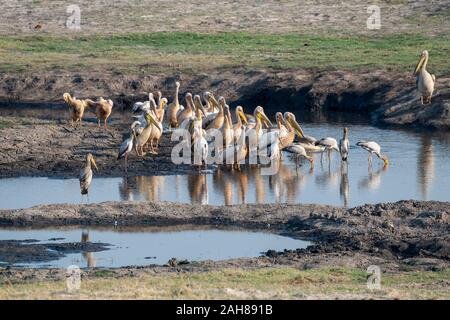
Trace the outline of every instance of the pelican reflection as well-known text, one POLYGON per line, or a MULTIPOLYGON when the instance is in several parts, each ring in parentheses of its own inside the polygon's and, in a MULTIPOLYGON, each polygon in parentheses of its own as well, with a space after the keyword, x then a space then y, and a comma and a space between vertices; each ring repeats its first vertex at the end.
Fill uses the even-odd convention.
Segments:
POLYGON ((420 148, 417 160, 418 180, 420 186, 421 194, 424 201, 428 199, 429 188, 433 181, 435 177, 435 165, 434 148, 431 137, 427 136, 422 136, 421 139, 420 148))

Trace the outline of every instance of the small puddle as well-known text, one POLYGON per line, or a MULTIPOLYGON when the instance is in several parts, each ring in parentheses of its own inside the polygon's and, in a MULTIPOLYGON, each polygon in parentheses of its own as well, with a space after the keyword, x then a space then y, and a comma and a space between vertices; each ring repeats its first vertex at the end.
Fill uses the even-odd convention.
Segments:
MULTIPOLYGON (((45 229, 0 229, 0 265, 7 264, 5 250, 5 240, 17 240, 22 245, 45 245, 52 244, 54 248, 59 244, 74 243, 107 244, 106 249, 102 251, 70 253, 71 251, 63 252, 60 257, 47 258, 36 256, 34 262, 29 260, 25 263, 17 261, 17 257, 13 257, 17 263, 8 263, 17 267, 48 268, 66 268, 71 265, 77 265, 81 268, 92 267, 107 267, 114 268, 134 265, 139 266, 154 264, 162 265, 167 263, 171 258, 175 258, 179 261, 186 260, 192 261, 213 260, 220 260, 245 257, 257 257, 269 250, 278 250, 304 248, 311 244, 309 242, 267 232, 236 229, 203 229, 193 226, 188 229, 181 227, 126 229, 96 229, 84 230, 79 228, 45 229)), ((47 250, 51 253, 55 253, 53 248, 47 250)), ((11 248, 7 255, 11 257, 11 248)), ((29 254, 26 259, 33 259, 29 254)))

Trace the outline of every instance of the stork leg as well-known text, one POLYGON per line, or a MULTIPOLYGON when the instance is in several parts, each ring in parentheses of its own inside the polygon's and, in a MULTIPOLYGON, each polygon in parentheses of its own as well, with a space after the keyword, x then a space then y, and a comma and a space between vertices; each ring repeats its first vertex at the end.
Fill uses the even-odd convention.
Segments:
POLYGON ((126 154, 125 157, 125 173, 127 173, 127 160, 128 154, 126 154))

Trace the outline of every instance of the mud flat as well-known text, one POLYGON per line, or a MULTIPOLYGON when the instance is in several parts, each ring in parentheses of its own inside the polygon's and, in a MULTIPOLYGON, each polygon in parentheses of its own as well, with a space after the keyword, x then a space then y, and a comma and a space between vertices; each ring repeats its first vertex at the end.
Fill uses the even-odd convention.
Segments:
MULTIPOLYGON (((305 249, 279 251, 269 251, 259 258, 244 258, 220 261, 190 262, 179 263, 175 258, 163 266, 132 267, 116 269, 112 271, 117 277, 136 272, 184 272, 213 270, 231 267, 253 268, 283 266, 291 266, 299 268, 311 268, 337 266, 364 268, 371 264, 381 265, 386 270, 444 270, 450 267, 450 228, 449 221, 450 203, 429 201, 401 201, 394 203, 387 203, 368 205, 347 209, 337 207, 316 205, 287 205, 279 204, 224 206, 200 206, 163 202, 159 203, 143 202, 107 202, 99 204, 81 205, 49 205, 17 210, 0 210, 0 227, 43 227, 69 225, 112 226, 117 222, 118 227, 152 225, 171 226, 188 224, 220 226, 237 226, 252 229, 261 229, 311 241, 315 244, 305 249)), ((62 271, 40 270, 19 270, 9 268, 1 270, 3 281, 20 281, 32 279, 59 279, 62 271)), ((86 275, 95 271, 85 270, 86 275)))
POLYGON ((114 74, 107 70, 101 72, 67 73, 48 72, 37 75, 15 74, 5 73, 0 75, 0 107, 11 107, 19 109, 17 115, 24 108, 48 107, 65 108, 62 102, 62 94, 68 90, 79 98, 87 97, 108 96, 115 101, 115 110, 129 110, 134 102, 144 100, 149 91, 161 90, 163 95, 173 99, 174 81, 182 81, 181 96, 186 92, 200 93, 208 90, 224 96, 232 107, 242 104, 248 113, 257 105, 262 105, 269 111, 312 111, 325 110, 353 112, 370 116, 374 124, 402 126, 407 127, 415 126, 446 130, 450 129, 450 78, 448 74, 439 75, 431 105, 422 106, 419 102, 415 88, 415 79, 410 72, 390 72, 385 70, 355 71, 310 69, 305 71, 301 69, 277 71, 268 69, 264 70, 226 69, 207 73, 189 74, 176 73, 170 76, 160 74, 138 75, 114 74))

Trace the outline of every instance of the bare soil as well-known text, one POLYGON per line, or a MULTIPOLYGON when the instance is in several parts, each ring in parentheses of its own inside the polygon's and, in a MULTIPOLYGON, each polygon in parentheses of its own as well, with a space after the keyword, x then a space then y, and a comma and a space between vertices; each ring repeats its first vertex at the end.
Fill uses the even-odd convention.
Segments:
POLYGON ((448 1, 402 0, 383 0, 370 3, 362 0, 344 1, 323 0, 315 1, 272 0, 263 2, 250 0, 237 1, 231 0, 217 2, 204 0, 188 1, 174 1, 156 0, 152 1, 132 0, 100 1, 85 1, 78 4, 81 10, 81 30, 75 32, 66 27, 66 21, 71 14, 66 12, 68 6, 73 3, 60 0, 25 0, 21 1, 3 0, 0 15, 0 34, 44 33, 57 34, 65 33, 94 34, 140 32, 175 31, 210 32, 237 31, 268 33, 290 33, 294 32, 314 34, 328 32, 374 35, 402 32, 412 32, 432 35, 450 28, 448 16, 450 5, 448 1), (372 13, 367 11, 369 6, 374 4, 380 6, 381 24, 382 30, 371 30, 366 27, 368 18, 372 13))
MULTIPOLYGON (((180 262, 173 258, 164 266, 131 267, 111 270, 118 277, 144 272, 164 272, 168 271, 183 272, 208 270, 236 266, 247 268, 270 266, 294 266, 302 268, 333 266, 366 267, 371 264, 382 265, 384 270, 438 270, 450 267, 450 203, 430 201, 402 201, 395 203, 387 203, 368 205, 347 209, 332 206, 271 204, 261 205, 211 206, 192 205, 163 202, 159 203, 143 202, 110 202, 86 205, 49 205, 17 210, 0 210, 0 227, 12 226, 43 227, 50 225, 97 225, 112 226, 116 220, 119 227, 138 225, 182 225, 186 224, 205 225, 234 226, 263 229, 315 242, 309 248, 280 252, 270 251, 260 258, 244 258, 213 262, 180 262)), ((60 279, 61 270, 22 270, 7 268, 0 270, 2 281, 20 282, 25 280, 60 279)), ((85 274, 94 274, 94 270, 85 270, 85 274)))

